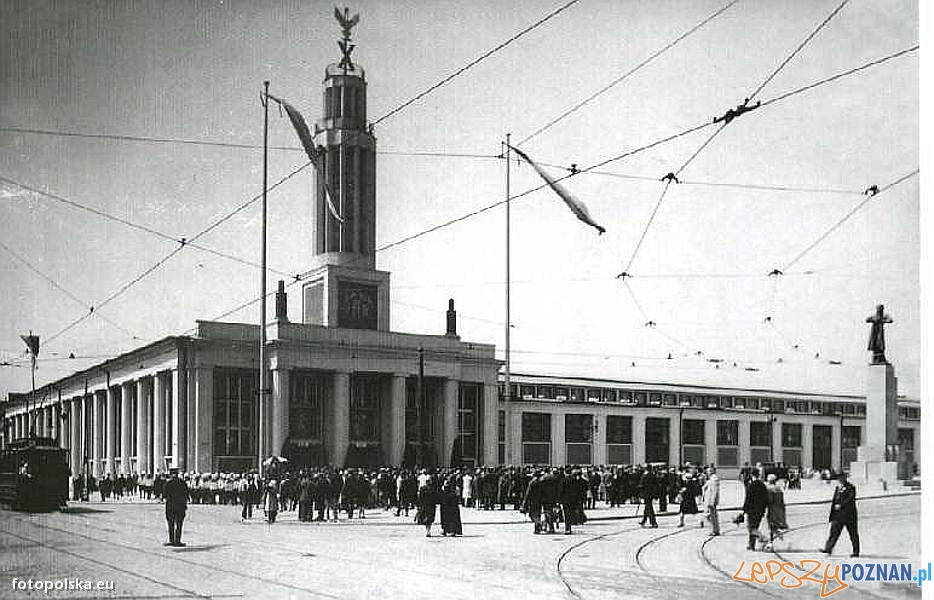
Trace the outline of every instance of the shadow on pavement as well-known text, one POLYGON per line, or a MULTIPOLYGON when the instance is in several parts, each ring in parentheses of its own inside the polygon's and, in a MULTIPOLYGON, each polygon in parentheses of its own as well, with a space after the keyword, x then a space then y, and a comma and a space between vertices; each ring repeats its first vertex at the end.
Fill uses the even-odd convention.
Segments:
POLYGON ((104 513, 109 513, 113 512, 112 510, 91 508, 86 506, 70 506, 60 511, 64 514, 81 514, 104 513))

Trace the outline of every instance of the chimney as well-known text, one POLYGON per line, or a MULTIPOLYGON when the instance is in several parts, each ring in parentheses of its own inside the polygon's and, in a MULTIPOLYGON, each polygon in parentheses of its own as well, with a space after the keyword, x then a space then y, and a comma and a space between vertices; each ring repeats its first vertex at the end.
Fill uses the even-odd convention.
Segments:
POLYGON ((278 288, 275 297, 275 316, 277 322, 288 322, 287 305, 287 295, 285 291, 284 280, 278 280, 278 288))
POLYGON ((455 337, 457 336, 457 327, 456 320, 457 322, 456 312, 454 309, 454 300, 449 298, 448 309, 446 315, 446 334, 444 335, 455 337))

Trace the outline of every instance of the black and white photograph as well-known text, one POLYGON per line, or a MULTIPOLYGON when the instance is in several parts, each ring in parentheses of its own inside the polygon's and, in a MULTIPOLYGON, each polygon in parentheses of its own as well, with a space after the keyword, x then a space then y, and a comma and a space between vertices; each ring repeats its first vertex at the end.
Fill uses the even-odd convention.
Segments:
POLYGON ((0 0, 0 598, 119 599, 232 598, 594 600, 626 599, 919 600, 934 586, 930 464, 932 431, 923 407, 930 392, 930 211, 922 201, 922 164, 930 165, 930 102, 921 37, 930 39, 931 7, 913 0, 393 0, 0 0))

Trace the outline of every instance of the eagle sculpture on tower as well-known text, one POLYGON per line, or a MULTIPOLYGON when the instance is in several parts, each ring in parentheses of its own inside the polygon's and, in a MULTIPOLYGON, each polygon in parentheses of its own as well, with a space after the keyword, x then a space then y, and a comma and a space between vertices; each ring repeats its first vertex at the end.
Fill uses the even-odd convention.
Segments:
POLYGON ((350 9, 346 7, 342 11, 335 6, 335 17, 342 29, 344 39, 349 40, 351 36, 351 30, 359 21, 359 14, 356 14, 350 17, 350 9))

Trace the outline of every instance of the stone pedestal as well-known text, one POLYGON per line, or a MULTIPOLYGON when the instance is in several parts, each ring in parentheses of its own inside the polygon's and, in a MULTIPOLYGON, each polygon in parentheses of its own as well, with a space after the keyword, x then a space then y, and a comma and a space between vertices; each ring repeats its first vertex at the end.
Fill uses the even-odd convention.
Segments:
POLYGON ((850 463, 850 479, 857 487, 873 489, 896 485, 899 479, 899 465, 896 459, 899 454, 897 430, 897 382, 892 365, 888 363, 868 365, 866 384, 866 417, 864 426, 862 443, 858 449, 858 460, 850 463))

